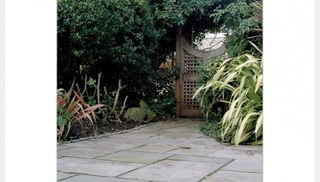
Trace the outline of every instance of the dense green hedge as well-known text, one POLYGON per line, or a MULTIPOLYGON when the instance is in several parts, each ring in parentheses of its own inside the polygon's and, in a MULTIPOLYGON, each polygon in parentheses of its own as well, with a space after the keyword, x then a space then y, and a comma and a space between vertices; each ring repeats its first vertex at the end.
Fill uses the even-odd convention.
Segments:
POLYGON ((144 1, 116 0, 89 0, 85 1, 81 0, 60 0, 58 3, 58 75, 59 87, 68 88, 74 77, 77 77, 78 81, 84 78, 85 73, 96 78, 98 72, 103 72, 102 85, 108 85, 108 88, 114 89, 120 78, 124 85, 130 85, 130 90, 131 98, 139 97, 143 96, 148 88, 152 87, 153 81, 148 79, 155 68, 159 67, 158 41, 165 32, 155 27, 155 20, 148 3, 144 1))

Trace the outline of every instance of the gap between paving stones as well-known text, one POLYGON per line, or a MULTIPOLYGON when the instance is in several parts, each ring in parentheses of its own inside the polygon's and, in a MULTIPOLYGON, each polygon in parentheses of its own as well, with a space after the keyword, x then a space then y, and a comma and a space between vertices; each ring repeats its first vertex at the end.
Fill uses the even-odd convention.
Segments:
POLYGON ((243 171, 231 170, 220 169, 222 170, 218 170, 220 171, 229 172, 237 172, 242 173, 255 174, 264 174, 260 172, 243 171))
MULTIPOLYGON (((124 178, 112 177, 102 177, 98 176, 84 175, 80 175, 72 177, 71 177, 74 182, 75 177, 76 178, 80 178, 81 182, 111 182, 109 181, 116 182, 151 182, 149 181, 142 180, 136 181, 138 180, 124 178), (83 180, 84 179, 86 180, 83 180), (97 180, 99 181, 96 181, 97 180)), ((155 182, 159 182, 157 181, 152 181, 155 182)))
POLYGON ((234 159, 230 159, 232 160, 227 163, 223 165, 219 168, 212 172, 208 174, 197 182, 200 182, 204 180, 218 171, 229 164, 234 161, 234 159))
MULTIPOLYGON (((112 154, 114 154, 120 152, 129 150, 141 147, 147 145, 145 144, 142 145, 126 149, 122 149, 106 154, 100 156, 92 157, 94 158, 89 158, 74 156, 59 156, 58 159, 69 157, 73 158, 86 159, 92 159, 106 161, 108 160, 98 159, 98 158, 112 154)), ((89 147, 81 147, 74 146, 74 147, 71 148, 91 148, 89 147)), ((67 149, 62 149, 65 150, 67 149)), ((68 149, 70 149, 69 147, 68 149)), ((60 149, 59 151, 61 151, 60 149)))
POLYGON ((129 150, 141 147, 147 145, 145 144, 131 148, 126 149, 122 149, 118 151, 113 152, 108 154, 103 155, 92 158, 93 159, 102 160, 104 159, 98 159, 98 158, 113 154, 120 152, 129 150))
MULTIPOLYGON (((63 178, 57 179, 57 181, 61 181, 61 180, 64 180, 75 176, 78 176, 78 174, 66 173, 66 172, 60 172, 60 173, 63 173, 63 174, 68 175, 66 177, 62 177, 63 178)), ((59 171, 58 171, 59 172, 59 171)))
POLYGON ((133 163, 114 161, 104 161, 92 159, 80 159, 69 157, 64 160, 65 161, 60 161, 60 164, 64 165, 62 168, 58 169, 58 172, 70 173, 79 174, 84 174, 108 177, 115 177, 129 170, 136 169, 136 168, 145 166, 145 164, 137 163, 133 163))
MULTIPOLYGON (((59 181, 63 181, 74 177, 83 175, 84 176, 100 177, 105 178, 110 178, 122 180, 132 180, 128 178, 125 178, 117 176, 104 176, 91 174, 81 173, 68 173, 64 172, 62 173, 70 174, 74 174, 76 175, 70 176, 62 179, 56 180, 59 181)), ((155 182, 162 182, 160 181, 152 181, 155 182)))
MULTIPOLYGON (((126 172, 115 177, 119 177, 126 174, 134 171, 140 169, 154 164, 167 159, 173 156, 174 155, 170 156, 169 156, 163 159, 153 162, 149 164, 147 164, 144 166, 136 168, 132 170, 126 172)), ((126 178, 124 179, 128 179, 130 178, 126 178)), ((136 180, 138 180, 137 178, 136 180)))
POLYGON ((225 161, 231 162, 235 159, 229 158, 211 157, 195 156, 189 155, 175 154, 175 155, 171 157, 168 159, 166 160, 181 161, 185 161, 198 162, 209 163, 224 164, 227 162, 225 161), (216 160, 218 161, 215 161, 216 160))
POLYGON ((147 180, 151 181, 160 180, 164 182, 174 182, 172 181, 179 182, 196 182, 198 181, 215 170, 223 166, 223 164, 211 163, 207 163, 191 161, 180 161, 164 160, 154 164, 131 172, 124 175, 123 177, 132 179, 147 180))

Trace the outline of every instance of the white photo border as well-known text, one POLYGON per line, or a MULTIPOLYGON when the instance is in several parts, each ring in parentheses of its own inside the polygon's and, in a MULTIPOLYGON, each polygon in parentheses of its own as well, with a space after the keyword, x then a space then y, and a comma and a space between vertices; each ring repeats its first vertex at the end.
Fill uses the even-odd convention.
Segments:
POLYGON ((263 7, 264 15, 263 23, 264 45, 263 49, 264 53, 264 63, 263 67, 264 75, 263 85, 264 89, 263 101, 264 107, 264 149, 263 153, 264 157, 264 169, 263 174, 265 182, 281 182, 285 181, 296 182, 311 182, 315 181, 315 116, 314 112, 315 100, 315 75, 314 62, 315 58, 314 43, 315 20, 314 7, 315 0, 308 0, 304 1, 294 0, 283 0, 281 1, 264 1, 263 7))
POLYGON ((4 28, 5 24, 4 20, 5 12, 4 4, 4 0, 0 0, 0 162, 0 182, 4 182, 5 180, 5 137, 5 107, 5 97, 4 93, 5 77, 4 79, 5 73, 5 57, 4 52, 5 46, 4 48, 5 42, 5 35, 4 28))
POLYGON ((315 180, 316 182, 320 181, 320 172, 319 174, 320 168, 320 2, 319 0, 315 0, 315 111, 314 109, 315 115, 315 180))
POLYGON ((5 182, 27 181, 42 182, 53 182, 57 181, 57 168, 56 117, 56 78, 57 70, 57 31, 56 27, 57 21, 56 11, 57 1, 52 1, 34 0, 30 1, 20 0, 5 0, 5 101, 5 182))
MULTIPOLYGON (((289 181, 293 182, 303 178, 308 182, 315 178, 315 181, 320 181, 320 174, 316 173, 320 171, 320 94, 320 51, 320 29, 320 2, 317 0, 306 1, 288 0, 283 1, 264 1, 264 10, 268 11, 267 16, 276 16, 270 21, 268 19, 265 27, 279 25, 279 30, 275 31, 278 27, 267 28, 264 32, 270 36, 264 37, 264 42, 270 43, 263 47, 267 53, 264 60, 264 66, 266 86, 264 90, 264 104, 267 103, 265 108, 264 145, 264 178, 269 180, 265 182, 289 181), (286 100, 289 104, 283 104, 280 108, 278 105, 282 104, 278 96, 270 93, 283 93, 282 89, 289 89, 281 86, 282 82, 305 81, 294 76, 300 80, 284 80, 279 77, 280 81, 273 75, 290 74, 294 72, 285 69, 284 62, 288 65, 300 64, 308 64, 308 66, 301 65, 301 69, 308 68, 301 74, 307 74, 307 78, 312 78, 312 83, 301 83, 307 87, 308 93, 312 93, 312 96, 308 95, 303 99, 298 96, 306 90, 301 89, 297 91, 293 89, 287 95, 295 95, 299 98, 291 98, 286 100), (301 19, 297 16, 296 24, 302 23, 310 28, 310 24, 305 24, 304 20, 311 18, 309 10, 314 10, 315 3, 315 13, 311 12, 314 17, 315 30, 314 39, 307 37, 310 41, 301 40, 308 44, 305 49, 308 53, 312 53, 312 56, 308 55, 312 61, 297 60, 296 56, 287 53, 295 54, 296 49, 291 49, 295 44, 282 37, 294 36, 298 33, 305 32, 304 27, 295 27, 286 11, 291 11, 292 17, 296 13, 302 16, 307 13, 306 19, 301 19), (285 107, 289 108, 282 113, 287 115, 293 107, 290 104, 290 99, 297 99, 296 107, 302 107, 302 113, 297 113, 297 118, 289 122, 279 119, 279 111, 285 107), (290 46, 284 50, 276 44, 285 44, 290 46), (285 22, 281 17, 284 13, 287 17, 289 22, 285 22), (302 115, 307 115, 308 118, 303 121, 299 121, 302 115), (283 23, 293 27, 281 29, 283 23), (294 141, 290 141, 290 137, 301 137, 294 141), (302 105, 306 103, 304 99, 313 99, 305 105, 302 105), (294 144, 303 145, 299 148, 295 148, 294 144), (274 59, 278 57, 285 58, 280 60, 274 59), (275 65, 280 66, 276 68, 271 67, 275 65), (290 129, 285 128, 291 124, 290 129), (287 137, 287 139, 280 140, 283 137, 287 137), (311 138, 312 145, 308 143, 311 138), (314 69, 314 74, 309 72, 314 69), (314 84, 314 90, 310 90, 314 84), (306 126, 299 122, 305 122, 306 126), (315 163, 311 160, 315 157, 315 163), (310 156, 314 151, 315 155, 310 156), (279 83, 274 85, 274 81, 279 83), (314 52, 308 49, 316 50, 314 52), (312 113, 312 117, 308 114, 312 113), (305 146, 303 142, 307 142, 305 146), (289 143, 284 145, 288 141, 289 143)), ((12 75, 11 70, 4 70, 4 52, 8 53, 4 48, 4 20, 7 20, 4 3, 10 3, 10 0, 0 0, 0 80, 0 174, 0 181, 4 181, 5 177, 9 176, 11 181, 42 181, 56 181, 56 159, 55 122, 55 87, 56 83, 51 81, 56 79, 56 44, 51 47, 46 44, 46 40, 41 40, 43 34, 38 37, 37 32, 30 35, 35 37, 35 43, 31 43, 29 47, 26 47, 30 52, 40 42, 43 43, 47 50, 42 54, 43 60, 40 59, 35 62, 31 61, 29 65, 33 66, 33 70, 18 69, 19 74, 26 75, 26 78, 22 78, 22 82, 29 78, 29 72, 34 72, 32 76, 35 78, 39 72, 42 74, 48 71, 48 75, 42 75, 47 82, 44 86, 40 85, 46 91, 50 92, 49 96, 45 93, 39 93, 42 101, 46 103, 39 108, 39 112, 47 113, 48 109, 50 114, 45 116, 45 120, 35 121, 31 121, 37 124, 41 124, 44 128, 40 135, 44 138, 51 138, 47 141, 42 139, 36 140, 29 132, 34 130, 31 125, 20 132, 21 136, 3 138, 6 136, 12 136, 13 129, 7 130, 4 134, 4 123, 7 126, 7 118, 12 119, 13 113, 9 112, 4 114, 4 106, 7 106, 7 102, 4 104, 4 88, 7 75, 12 75), (23 145, 28 142, 27 147, 35 147, 35 143, 39 143, 38 148, 34 148, 34 155, 26 147, 24 152, 29 152, 30 156, 26 156, 23 161, 17 160, 22 158, 17 155, 19 148, 14 148, 12 143, 17 141, 21 142, 14 145, 23 145), (5 175, 2 175, 4 171, 4 148, 9 154, 9 159, 10 163, 6 171, 5 175), (20 165, 26 166, 26 162, 32 161, 27 157, 38 157, 28 164, 29 168, 24 168, 22 172, 20 165), (3 142, 4 140, 10 144, 8 152, 3 142), (44 66, 43 70, 37 70, 36 65, 44 66), (48 61, 50 66, 44 65, 42 61, 48 61), (32 179, 32 173, 38 171, 36 176, 32 179), (25 139, 24 136, 31 137, 25 139)), ((30 18, 44 17, 48 22, 43 25, 39 23, 35 29, 49 26, 56 25, 55 16, 56 1, 49 2, 48 9, 43 10, 43 0, 36 0, 31 7, 29 2, 22 0, 16 0, 17 8, 14 13, 10 12, 10 14, 22 15, 30 17, 29 13, 34 13, 30 18), (36 8, 30 10, 29 7, 36 8)), ((47 33, 50 43, 54 43, 56 28, 54 27, 47 33)), ((9 60, 18 64, 31 59, 30 57, 20 57, 25 60, 9 60)), ((29 109, 32 107, 40 107, 35 104, 31 104, 29 109)), ((13 63, 6 62, 5 66, 9 65, 13 66, 13 63)), ((20 102, 29 101, 25 98, 22 98, 20 102)), ((31 26, 35 25, 34 20, 31 19, 31 26)), ((17 121, 17 126, 25 121, 17 121)), ((13 40, 14 42, 25 41, 25 40, 13 40)), ((9 81, 15 81, 15 79, 11 77, 9 81)), ((296 52, 300 57, 301 52, 296 52)), ((15 26, 9 31, 15 30, 15 26)), ((14 52, 8 52, 12 56, 14 52)), ((22 116, 16 116, 20 120, 22 116)), ((11 122, 8 126, 14 126, 11 122)), ((20 21, 26 20, 22 17, 20 21)), ((14 89, 9 92, 16 92, 14 89)), ((299 70, 295 66, 294 70, 299 70)), ((13 98, 9 97, 6 101, 13 98)), ((28 29, 21 32, 28 31, 28 29)))

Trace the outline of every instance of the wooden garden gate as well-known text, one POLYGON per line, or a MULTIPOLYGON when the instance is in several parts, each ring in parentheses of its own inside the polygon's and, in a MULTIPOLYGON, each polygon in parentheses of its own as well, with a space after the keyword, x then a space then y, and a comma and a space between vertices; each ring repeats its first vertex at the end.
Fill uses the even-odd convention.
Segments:
POLYGON ((180 67, 180 73, 179 77, 176 81, 176 89, 177 111, 177 115, 181 117, 202 117, 203 114, 199 105, 199 101, 196 99, 192 99, 195 92, 199 87, 199 73, 197 72, 197 68, 202 62, 206 62, 208 58, 215 57, 221 55, 225 53, 225 49, 224 45, 214 50, 210 51, 202 51, 195 49, 189 44, 181 33, 177 33, 176 42, 176 62, 180 67))

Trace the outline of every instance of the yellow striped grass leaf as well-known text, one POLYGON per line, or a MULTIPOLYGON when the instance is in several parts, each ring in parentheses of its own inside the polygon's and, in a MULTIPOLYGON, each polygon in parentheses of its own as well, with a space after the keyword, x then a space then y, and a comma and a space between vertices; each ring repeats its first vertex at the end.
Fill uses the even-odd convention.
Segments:
POLYGON ((256 82, 255 89, 255 93, 256 93, 262 84, 263 79, 263 75, 259 75, 257 81, 256 82))
POLYGON ((237 146, 240 142, 245 141, 242 138, 243 132, 245 135, 244 131, 245 127, 255 121, 253 120, 255 119, 251 119, 250 121, 250 118, 254 116, 258 115, 260 114, 255 112, 249 111, 248 113, 241 122, 240 126, 235 135, 235 143, 237 146))

